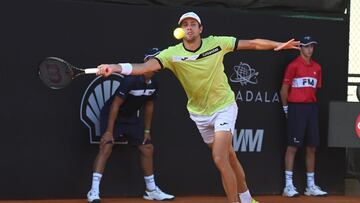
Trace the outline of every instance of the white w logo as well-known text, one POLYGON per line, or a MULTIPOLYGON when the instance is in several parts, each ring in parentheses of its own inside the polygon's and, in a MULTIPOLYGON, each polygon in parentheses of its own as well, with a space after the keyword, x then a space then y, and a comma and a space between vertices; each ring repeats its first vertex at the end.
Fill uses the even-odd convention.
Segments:
POLYGON ((233 139, 233 146, 235 151, 239 151, 239 148, 241 152, 261 152, 263 139, 264 131, 263 129, 257 129, 254 137, 252 129, 241 129, 239 135, 237 135, 237 131, 235 128, 233 139))

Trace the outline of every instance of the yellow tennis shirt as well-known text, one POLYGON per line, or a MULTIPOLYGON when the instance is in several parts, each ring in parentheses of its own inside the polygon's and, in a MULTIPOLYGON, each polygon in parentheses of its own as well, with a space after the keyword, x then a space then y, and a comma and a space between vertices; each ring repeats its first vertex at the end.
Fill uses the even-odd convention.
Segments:
POLYGON ((237 38, 224 36, 211 36, 202 39, 202 43, 198 50, 192 51, 186 50, 182 43, 167 48, 159 53, 156 57, 164 68, 170 69, 175 75, 183 86, 188 98, 187 108, 189 112, 201 115, 210 115, 223 108, 235 101, 235 96, 228 83, 228 79, 224 71, 223 59, 225 54, 231 51, 235 51, 237 38))

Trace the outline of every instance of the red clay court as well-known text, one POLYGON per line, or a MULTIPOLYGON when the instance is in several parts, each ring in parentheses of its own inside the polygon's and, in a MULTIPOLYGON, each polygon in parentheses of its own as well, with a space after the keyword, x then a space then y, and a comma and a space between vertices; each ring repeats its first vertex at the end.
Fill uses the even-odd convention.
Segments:
MULTIPOLYGON (((275 195, 269 196, 256 196, 256 199, 261 203, 304 203, 302 202, 311 203, 360 203, 360 197, 356 196, 338 196, 316 197, 312 197, 302 196, 294 198, 286 198, 281 196, 275 195)), ((185 197, 176 197, 176 199, 172 201, 160 201, 166 203, 166 202, 177 203, 225 203, 227 202, 225 197, 213 196, 189 196, 185 197)), ((88 201, 85 199, 60 199, 58 200, 6 200, 0 201, 0 203, 85 203, 88 201)), ((101 203, 149 203, 152 201, 144 200, 141 198, 136 198, 130 197, 132 198, 106 198, 102 199, 101 203)), ((157 202, 156 200, 152 202, 157 202)))

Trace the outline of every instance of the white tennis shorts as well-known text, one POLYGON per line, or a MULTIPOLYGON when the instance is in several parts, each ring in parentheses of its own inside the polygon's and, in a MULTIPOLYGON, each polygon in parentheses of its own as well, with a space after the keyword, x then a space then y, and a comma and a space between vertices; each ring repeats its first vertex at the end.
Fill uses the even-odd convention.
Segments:
POLYGON ((218 111, 211 115, 200 115, 192 113, 190 113, 190 118, 195 122, 200 133, 203 139, 206 144, 210 144, 213 143, 214 139, 215 132, 222 131, 231 131, 232 135, 234 132, 235 124, 238 112, 238 108, 236 103, 233 103, 218 111))

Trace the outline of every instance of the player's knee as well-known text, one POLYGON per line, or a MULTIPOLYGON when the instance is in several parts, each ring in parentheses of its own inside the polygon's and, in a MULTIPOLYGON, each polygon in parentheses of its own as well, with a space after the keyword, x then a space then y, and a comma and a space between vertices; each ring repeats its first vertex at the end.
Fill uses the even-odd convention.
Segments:
POLYGON ((291 154, 295 154, 296 153, 298 148, 293 146, 288 146, 287 149, 286 153, 291 154))
POLYGON ((227 159, 225 156, 217 155, 218 154, 213 154, 213 160, 215 164, 219 169, 223 168, 228 160, 227 159))
POLYGON ((316 148, 314 147, 307 147, 306 149, 307 153, 311 154, 315 154, 316 150, 316 148))
POLYGON ((237 158, 236 154, 233 150, 231 151, 230 151, 229 155, 229 159, 232 160, 237 160, 237 158))
POLYGON ((143 156, 152 156, 153 154, 153 152, 154 148, 152 144, 147 144, 143 145, 139 145, 138 148, 140 152, 143 156))

